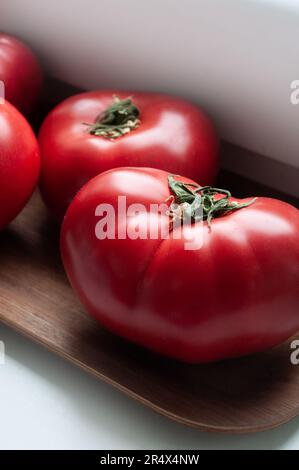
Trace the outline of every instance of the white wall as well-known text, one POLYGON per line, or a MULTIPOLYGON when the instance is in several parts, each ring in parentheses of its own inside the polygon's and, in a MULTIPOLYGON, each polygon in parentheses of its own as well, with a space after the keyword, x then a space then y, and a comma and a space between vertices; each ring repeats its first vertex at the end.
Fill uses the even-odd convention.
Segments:
POLYGON ((16 34, 30 43, 40 56, 50 74, 73 84, 87 88, 110 87, 162 90, 179 94, 203 104, 217 122, 221 135, 231 142, 299 167, 299 105, 295 106, 290 103, 290 81, 299 78, 299 1, 283 0, 55 0, 0 0, 0 29, 16 34))

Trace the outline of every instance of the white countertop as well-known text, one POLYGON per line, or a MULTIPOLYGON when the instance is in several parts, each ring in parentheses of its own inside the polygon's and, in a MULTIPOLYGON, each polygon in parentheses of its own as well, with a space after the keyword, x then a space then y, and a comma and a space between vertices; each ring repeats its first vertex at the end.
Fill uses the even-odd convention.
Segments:
POLYGON ((6 360, 4 365, 0 365, 0 382, 1 386, 0 401, 0 449, 145 449, 223 449, 299 449, 299 417, 287 424, 277 429, 253 435, 232 436, 203 433, 173 422, 161 416, 128 398, 108 385, 101 382, 90 376, 4 326, 0 324, 0 340, 4 341, 6 350, 6 360))

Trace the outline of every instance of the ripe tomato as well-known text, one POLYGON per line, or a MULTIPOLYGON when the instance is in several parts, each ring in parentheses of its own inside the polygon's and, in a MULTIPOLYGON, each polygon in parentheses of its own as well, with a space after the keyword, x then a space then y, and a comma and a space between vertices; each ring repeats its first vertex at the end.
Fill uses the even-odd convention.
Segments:
POLYGON ((120 166, 149 166, 166 170, 178 174, 185 174, 207 184, 213 181, 218 169, 218 141, 212 123, 198 107, 181 99, 166 95, 146 93, 134 93, 132 100, 127 98, 129 92, 103 91, 95 91, 76 95, 59 104, 47 117, 40 131, 39 138, 42 161, 41 190, 47 205, 58 218, 62 218, 69 204, 79 189, 88 181, 99 173, 120 166))
POLYGON ((37 141, 31 128, 23 116, 10 104, 6 101, 5 103, 0 105, 0 198, 1 202, 0 215, 0 229, 7 225, 20 211, 24 206, 31 195, 37 183, 39 174, 40 164, 39 150, 37 141))
POLYGON ((187 178, 170 178, 167 173, 156 169, 140 168, 120 168, 100 174, 84 186, 75 197, 66 214, 62 228, 61 248, 64 265, 70 281, 88 312, 106 327, 121 336, 168 356, 193 363, 211 361, 258 352, 282 342, 299 330, 299 211, 291 205, 278 200, 262 197, 239 200, 231 197, 228 192, 208 188, 196 189, 187 178), (203 222, 196 218, 176 237, 178 227, 173 228, 170 238, 154 237, 149 229, 159 222, 162 227, 173 223, 166 213, 157 216, 151 205, 169 201, 170 195, 179 204, 175 209, 170 206, 172 215, 178 213, 178 209, 192 212, 199 194, 204 207, 203 222), (116 236, 100 237, 97 232, 98 224, 103 222, 99 208, 101 204, 109 204, 116 212, 116 236), (146 214, 132 213, 127 217, 118 213, 119 196, 126 196, 126 207, 136 203, 145 205, 146 214), (202 229, 203 243, 200 248, 186 249, 190 236, 195 238, 202 229), (148 236, 134 237, 136 230, 148 236), (123 227, 127 228, 127 237, 123 236, 123 227))
POLYGON ((27 115, 34 109, 41 89, 42 81, 42 73, 36 58, 28 47, 14 37, 0 32, 0 80, 4 81, 5 89, 5 98, 13 104, 18 109, 23 113, 27 115))

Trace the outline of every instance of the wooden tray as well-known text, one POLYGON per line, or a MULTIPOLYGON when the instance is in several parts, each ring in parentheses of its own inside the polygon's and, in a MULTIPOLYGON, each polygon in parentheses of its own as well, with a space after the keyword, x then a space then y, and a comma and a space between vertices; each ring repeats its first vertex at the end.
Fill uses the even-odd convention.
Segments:
MULTIPOLYGON (((60 261, 58 244, 59 228, 49 217, 37 193, 27 207, 11 226, 0 234, 0 320, 73 363, 165 416, 185 424, 209 431, 237 433, 259 431, 274 427, 289 420, 299 413, 299 367, 290 364, 290 341, 273 350, 254 356, 207 365, 190 366, 160 357, 124 341, 107 332, 85 313, 68 284, 60 261)), ((238 195, 247 189, 249 183, 238 178, 238 195)), ((260 187, 255 187, 254 192, 259 195, 265 191, 260 187)), ((221 179, 226 181, 227 174, 221 179)))

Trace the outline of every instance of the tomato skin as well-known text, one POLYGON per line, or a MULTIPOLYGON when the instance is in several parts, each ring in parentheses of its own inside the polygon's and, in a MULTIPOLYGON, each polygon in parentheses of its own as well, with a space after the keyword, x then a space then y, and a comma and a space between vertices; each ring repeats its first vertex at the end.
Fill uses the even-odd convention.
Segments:
POLYGON ((36 58, 29 48, 23 43, 14 37, 0 32, 0 80, 4 81, 5 89, 5 98, 9 101, 20 111, 25 115, 29 115, 33 110, 36 105, 41 90, 42 82, 42 71, 36 58))
MULTIPOLYGON (((299 211, 291 205, 275 199, 259 198, 251 205, 212 220, 211 231, 204 221, 204 242, 202 248, 197 250, 184 250, 185 239, 98 239, 95 235, 95 226, 98 219, 95 215, 95 208, 102 203, 110 203, 117 209, 117 195, 127 195, 127 206, 132 203, 142 203, 148 208, 151 203, 161 203, 171 194, 167 182, 167 173, 159 170, 142 168, 120 168, 97 176, 83 187, 75 197, 66 214, 62 228, 61 241, 61 252, 65 268, 70 281, 87 311, 112 332, 164 355, 191 363, 209 362, 258 352, 281 343, 299 330, 299 211)), ((197 224, 193 224, 190 230, 198 230, 197 224)))
POLYGON ((49 113, 42 126, 39 135, 42 161, 41 190, 47 206, 61 220, 69 204, 77 192, 85 183, 98 174, 113 168, 123 166, 135 166, 160 168, 176 174, 185 174, 205 184, 212 183, 218 171, 218 163, 219 143, 212 123, 198 107, 186 101, 171 96, 151 93, 133 93, 114 90, 107 90, 78 94, 64 101, 49 113), (98 136, 90 135, 86 123, 93 123, 98 115, 111 105, 113 95, 117 95, 121 100, 131 95, 134 102, 140 110, 141 125, 130 133, 113 141, 98 136))
POLYGON ((0 230, 13 220, 25 205, 37 184, 40 167, 40 160, 38 144, 34 134, 29 124, 20 112, 7 101, 0 105, 0 199, 1 203, 0 212, 0 230))

